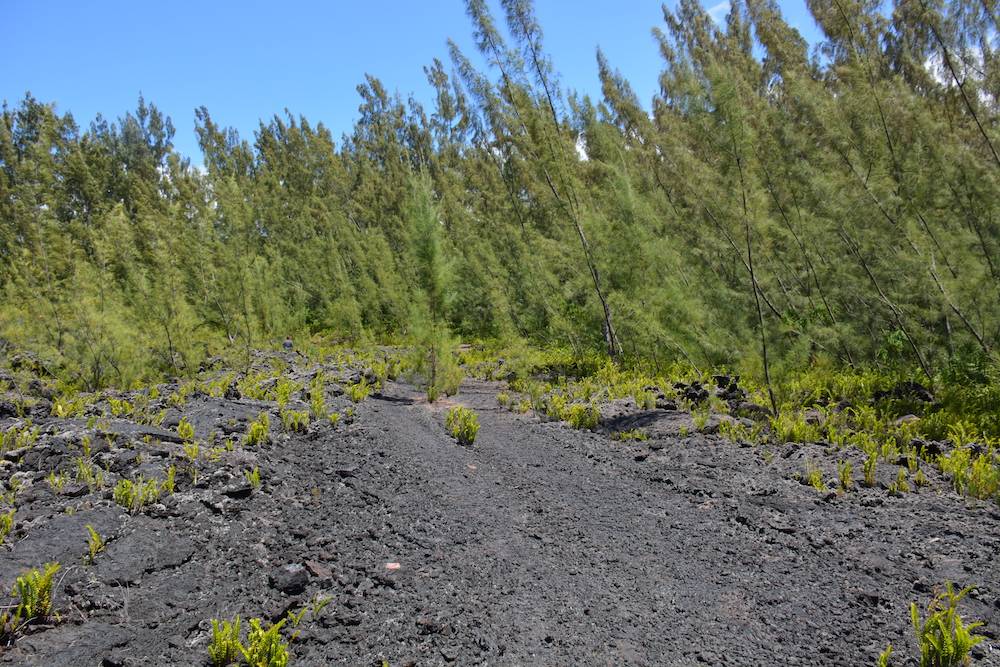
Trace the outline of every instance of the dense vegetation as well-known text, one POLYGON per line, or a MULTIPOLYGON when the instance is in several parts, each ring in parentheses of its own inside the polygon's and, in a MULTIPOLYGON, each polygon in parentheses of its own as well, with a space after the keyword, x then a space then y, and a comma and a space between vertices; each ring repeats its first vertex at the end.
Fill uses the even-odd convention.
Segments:
POLYGON ((654 32, 662 54, 661 90, 647 109, 601 52, 596 55, 604 94, 600 101, 562 90, 528 0, 502 0, 504 28, 481 0, 466 1, 485 72, 451 43, 450 67, 437 60, 424 69, 437 97, 432 109, 390 94, 374 76, 360 85, 359 121, 338 144, 324 126, 288 114, 261 124, 251 141, 218 124, 204 107, 195 111, 204 171, 172 149, 173 124, 147 101, 114 122, 99 118, 82 130, 71 116, 30 96, 3 110, 0 139, 0 336, 39 355, 50 371, 83 390, 194 371, 207 354, 244 354, 281 336, 333 332, 338 338, 426 338, 430 351, 449 332, 465 339, 523 339, 659 364, 678 359, 699 367, 735 363, 759 378, 819 362, 943 377, 987 375, 1000 328, 1000 69, 996 58, 997 15, 992 3, 896 0, 887 16, 876 1, 810 0, 809 8, 826 38, 811 51, 770 0, 738 0, 721 27, 693 0, 682 0, 654 32))

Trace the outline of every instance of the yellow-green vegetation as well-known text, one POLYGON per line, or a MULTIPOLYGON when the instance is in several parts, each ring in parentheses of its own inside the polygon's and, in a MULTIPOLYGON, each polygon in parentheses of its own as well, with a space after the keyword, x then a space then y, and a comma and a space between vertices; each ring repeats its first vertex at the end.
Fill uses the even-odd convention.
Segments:
POLYGON ((0 637, 12 637, 26 624, 48 620, 53 614, 53 605, 52 601, 54 577, 62 567, 57 563, 47 563, 42 570, 32 569, 17 578, 12 593, 18 600, 13 612, 5 609, 0 615, 0 637))
POLYGON ((888 644, 886 648, 880 654, 877 659, 876 663, 876 667, 890 667, 890 663, 891 657, 893 653, 893 648, 891 644, 888 644))
POLYGON ((234 381, 234 375, 231 373, 226 373, 205 383, 203 390, 210 396, 216 398, 222 398, 230 388, 234 381))
POLYGON ((190 442, 194 440, 195 433, 194 428, 187 419, 182 417, 179 422, 176 430, 179 437, 185 442, 190 442))
POLYGON ((61 493, 67 480, 67 476, 66 473, 57 473, 51 470, 46 479, 52 491, 56 493, 61 493))
POLYGON ((618 431, 612 434, 613 439, 620 441, 644 441, 649 439, 648 434, 640 429, 630 429, 632 430, 618 431))
POLYGON ((274 385, 272 394, 280 410, 285 408, 290 400, 292 395, 301 389, 300 385, 284 377, 279 377, 274 385))
POLYGON ((245 664, 251 667, 286 667, 290 658, 287 644, 280 634, 286 619, 280 621, 265 628, 261 619, 255 618, 250 619, 246 642, 242 642, 240 617, 238 616, 232 621, 212 620, 212 634, 208 648, 209 660, 214 667, 223 667, 233 664, 245 664))
POLYGON ((598 426, 600 416, 596 407, 590 404, 578 403, 574 403, 568 407, 564 413, 564 418, 573 428, 583 430, 592 430, 598 426))
POLYGON ((817 468, 812 462, 807 464, 805 478, 806 483, 815 489, 816 491, 823 492, 827 491, 827 486, 821 470, 817 468))
POLYGON ((323 376, 321 372, 317 372, 310 384, 309 392, 310 402, 310 408, 313 418, 318 420, 324 418, 327 414, 325 396, 325 386, 323 376))
POLYGON ((0 545, 3 545, 6 539, 13 529, 16 510, 17 509, 13 508, 5 512, 0 513, 0 545))
POLYGON ((262 387, 263 383, 271 377, 269 374, 261 372, 248 373, 237 382, 237 388, 241 396, 254 400, 265 400, 267 397, 267 391, 262 387))
POLYGON ((88 459, 82 456, 75 458, 76 472, 75 477, 78 482, 86 484, 91 491, 102 489, 104 488, 104 471, 88 459))
POLYGON ((0 454, 10 451, 19 449, 33 445, 37 441, 39 432, 37 427, 33 426, 29 419, 21 426, 12 426, 5 430, 0 438, 0 454))
POLYGON ((154 479, 146 479, 140 476, 134 480, 120 479, 113 490, 113 500, 133 514, 139 513, 146 505, 159 499, 162 490, 160 485, 154 479))
POLYGON ((511 398, 510 394, 504 391, 500 391, 496 396, 497 404, 504 408, 510 407, 511 403, 511 398))
POLYGON ((351 401, 355 403, 359 403, 366 399, 370 395, 372 388, 370 384, 363 378, 358 382, 347 386, 346 392, 351 401))
POLYGON ((336 426, 339 421, 340 421, 341 417, 340 413, 336 412, 331 412, 327 417, 329 421, 332 426, 336 426))
POLYGON ((449 410, 446 416, 446 426, 452 435, 460 444, 467 445, 473 445, 480 427, 476 413, 469 409, 462 406, 455 406, 449 410))
POLYGON ((838 477, 840 488, 845 492, 850 490, 854 486, 853 473, 853 464, 848 460, 845 460, 838 462, 838 477))
POLYGON ((252 470, 245 470, 244 475, 247 481, 254 490, 260 489, 261 483, 261 478, 259 468, 255 466, 252 470))
POLYGON ((88 532, 88 547, 87 562, 92 565, 95 561, 97 555, 102 551, 103 551, 106 545, 104 540, 92 525, 87 524, 86 529, 88 532))
POLYGON ((239 662, 243 656, 240 627, 241 623, 241 618, 237 615, 233 621, 221 621, 217 619, 211 619, 212 634, 208 648, 209 659, 213 667, 226 667, 239 662))
POLYGON ((298 411, 287 409, 280 413, 281 419, 285 430, 292 432, 304 433, 308 430, 310 419, 310 415, 308 411, 298 411))
POLYGON ((251 446, 259 446, 267 443, 269 439, 270 421, 269 415, 265 412, 261 412, 256 420, 252 421, 243 440, 245 444, 251 446))
POLYGON ((926 616, 922 619, 916 603, 910 603, 911 620, 920 650, 920 667, 956 667, 969 664, 971 659, 970 651, 986 637, 977 635, 971 632, 984 624, 980 622, 974 622, 966 625, 957 610, 958 604, 974 587, 968 587, 956 593, 951 582, 947 582, 944 592, 937 595, 928 605, 926 616))
POLYGON ((131 417, 134 411, 134 407, 132 403, 127 400, 121 399, 109 398, 108 401, 110 409, 111 415, 115 417, 131 417))

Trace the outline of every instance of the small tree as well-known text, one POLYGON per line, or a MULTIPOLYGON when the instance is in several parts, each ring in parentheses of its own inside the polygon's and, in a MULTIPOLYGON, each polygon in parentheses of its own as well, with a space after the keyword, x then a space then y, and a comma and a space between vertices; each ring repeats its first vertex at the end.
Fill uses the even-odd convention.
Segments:
POLYGON ((452 354, 454 345, 445 315, 447 275, 448 270, 441 242, 441 225, 434 206, 432 188, 429 176, 422 172, 411 179, 411 194, 407 206, 407 215, 410 219, 412 234, 410 243, 415 269, 419 298, 414 301, 411 318, 414 337, 414 344, 411 365, 413 375, 427 394, 429 401, 434 402, 441 394, 448 395, 457 393, 463 375, 452 354))

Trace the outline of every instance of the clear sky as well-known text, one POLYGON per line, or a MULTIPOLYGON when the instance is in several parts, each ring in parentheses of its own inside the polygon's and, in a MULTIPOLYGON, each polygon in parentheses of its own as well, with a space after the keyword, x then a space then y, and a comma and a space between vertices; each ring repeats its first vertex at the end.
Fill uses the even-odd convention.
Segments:
MULTIPOLYGON (((112 120, 135 108, 140 92, 174 120, 176 149, 196 163, 202 162, 194 132, 194 108, 205 104, 217 123, 237 128, 249 140, 259 120, 287 110, 328 126, 337 138, 353 126, 359 101, 355 88, 367 72, 380 78, 387 88, 427 103, 431 97, 422 68, 436 56, 449 65, 446 39, 453 38, 469 56, 476 55, 462 0, 314 0, 260 1, 173 0, 161 3, 142 0, 0 0, 7 57, 0 80, 0 97, 14 106, 28 90, 42 102, 55 102, 60 112, 70 111, 83 127, 99 112, 112 120)), ((612 64, 623 72, 647 106, 656 91, 660 60, 650 30, 663 22, 659 0, 535 0, 535 7, 550 52, 565 88, 600 96, 594 53, 599 44, 612 64)), ((780 0, 784 14, 811 43, 818 35, 803 0, 780 0)), ((726 1, 708 0, 710 12, 721 20, 729 7, 726 1)), ((492 2, 499 23, 503 16, 492 2)))

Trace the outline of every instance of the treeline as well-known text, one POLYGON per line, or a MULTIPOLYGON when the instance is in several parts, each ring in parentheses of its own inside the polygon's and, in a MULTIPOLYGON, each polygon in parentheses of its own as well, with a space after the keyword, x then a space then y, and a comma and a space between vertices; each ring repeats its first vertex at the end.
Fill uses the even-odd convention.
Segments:
POLYGON ((449 64, 436 60, 424 69, 435 94, 432 109, 393 95, 373 76, 359 86, 360 114, 353 131, 336 143, 328 128, 288 114, 260 124, 251 141, 217 123, 203 107, 195 112, 204 171, 172 149, 173 123, 146 101, 113 123, 99 118, 87 128, 30 96, 3 111, 0 136, 0 336, 38 353, 53 371, 86 388, 129 383, 146 375, 191 372, 207 354, 245 351, 283 336, 327 332, 343 338, 408 338, 428 315, 465 339, 517 337, 658 363, 679 359, 699 365, 736 362, 759 371, 764 353, 779 369, 822 357, 842 364, 911 366, 929 375, 991 355, 1000 333, 1000 148, 996 7, 988 0, 897 0, 887 17, 873 0, 809 0, 825 40, 812 51, 770 0, 738 0, 721 27, 694 0, 682 0, 654 32, 663 59, 659 93, 648 107, 600 52, 596 56, 604 94, 599 100, 562 90, 529 0, 502 0, 500 22, 482 0, 466 1, 484 69, 450 43, 449 64))

